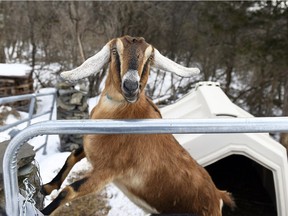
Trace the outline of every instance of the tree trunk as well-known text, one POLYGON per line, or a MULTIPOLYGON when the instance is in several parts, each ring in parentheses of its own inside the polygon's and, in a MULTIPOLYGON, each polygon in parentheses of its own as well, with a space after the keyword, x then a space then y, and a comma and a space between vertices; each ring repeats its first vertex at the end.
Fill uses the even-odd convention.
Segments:
POLYGON ((4 32, 4 16, 3 5, 1 1, 0 2, 0 63, 5 63, 6 61, 4 47, 4 34, 3 36, 4 32))
POLYGON ((86 59, 85 56, 81 39, 79 27, 80 23, 80 17, 78 13, 78 2, 71 2, 70 5, 70 18, 73 23, 75 27, 75 34, 77 41, 79 51, 82 64, 86 59))
POLYGON ((35 3, 33 2, 27 2, 27 9, 30 9, 30 13, 28 15, 29 21, 30 27, 29 25, 30 33, 30 42, 32 46, 31 59, 31 65, 32 69, 31 73, 34 73, 35 68, 36 60, 37 47, 35 39, 35 18, 34 20, 35 12, 35 3))
MULTIPOLYGON (((0 63, 5 63, 6 61, 6 59, 4 49, 4 45, 3 47, 1 36, 0 37, 0 44, 1 42, 0 49, 0 63)), ((0 31, 1 33, 1 29, 0 31)))
POLYGON ((229 95, 230 87, 232 81, 232 77, 233 67, 232 65, 228 65, 225 72, 226 76, 225 91, 226 94, 229 95))
MULTIPOLYGON (((285 91, 283 101, 283 116, 288 116, 288 79, 286 79, 285 87, 285 91)), ((281 136, 280 141, 283 146, 285 146, 288 151, 288 133, 282 133, 281 136)))

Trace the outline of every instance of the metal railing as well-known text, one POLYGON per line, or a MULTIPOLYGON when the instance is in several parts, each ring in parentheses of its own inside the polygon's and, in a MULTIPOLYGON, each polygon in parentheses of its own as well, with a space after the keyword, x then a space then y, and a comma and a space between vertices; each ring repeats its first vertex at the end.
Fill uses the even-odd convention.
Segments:
MULTIPOLYGON (((10 124, 5 125, 0 127, 0 133, 19 125, 23 123, 27 122, 26 128, 27 127, 31 125, 32 118, 33 119, 35 119, 42 116, 49 114, 49 115, 48 119, 51 120, 52 118, 53 111, 54 105, 56 98, 56 89, 54 89, 49 92, 45 93, 37 93, 21 95, 6 97, 4 97, 0 98, 0 105, 2 105, 19 101, 30 100, 29 108, 28 113, 28 117, 10 124), (43 96, 52 96, 52 100, 51 107, 45 111, 40 113, 34 114, 33 113, 35 108, 36 100, 37 98, 43 96)), ((48 134, 45 138, 44 144, 43 144, 34 151, 36 151, 41 150, 39 149, 43 148, 43 154, 47 154, 46 149, 48 137, 48 134)), ((15 135, 20 131, 16 129, 9 133, 12 139, 15 135)))
MULTIPOLYGON (((17 155, 22 144, 29 139, 39 135, 66 134, 169 134, 188 134, 227 133, 256 133, 279 132, 288 132, 288 117, 268 117, 264 118, 257 118, 205 119, 172 119, 130 120, 63 120, 42 122, 31 125, 20 132, 12 139, 5 152, 3 163, 3 172, 7 214, 10 216, 18 216, 19 212, 18 195, 19 192, 17 174, 17 155)), ((284 215, 285 213, 278 212, 279 215, 284 215)))

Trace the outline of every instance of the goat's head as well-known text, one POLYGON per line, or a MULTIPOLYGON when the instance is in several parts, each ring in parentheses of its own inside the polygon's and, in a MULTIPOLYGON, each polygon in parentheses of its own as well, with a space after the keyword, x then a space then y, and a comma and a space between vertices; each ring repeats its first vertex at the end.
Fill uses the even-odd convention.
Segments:
POLYGON ((184 67, 174 62, 160 54, 159 51, 149 44, 141 37, 135 37, 125 36, 120 38, 116 38, 110 41, 95 55, 86 60, 83 64, 73 70, 61 73, 61 76, 65 79, 73 81, 87 77, 100 71, 104 65, 110 61, 110 66, 109 75, 115 88, 129 103, 134 103, 138 98, 139 93, 142 92, 146 85, 148 78, 150 69, 150 65, 163 70, 175 73, 180 76, 185 77, 190 77, 191 75, 199 73, 199 68, 190 68, 184 67))

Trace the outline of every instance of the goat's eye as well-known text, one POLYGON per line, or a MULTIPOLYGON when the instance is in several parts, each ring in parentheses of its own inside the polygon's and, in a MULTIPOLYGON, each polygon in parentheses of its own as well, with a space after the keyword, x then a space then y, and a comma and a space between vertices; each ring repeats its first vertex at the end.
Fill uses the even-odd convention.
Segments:
POLYGON ((152 55, 149 57, 149 61, 152 61, 153 60, 153 56, 152 55))
POLYGON ((112 54, 115 55, 117 54, 117 49, 116 48, 112 48, 112 54))

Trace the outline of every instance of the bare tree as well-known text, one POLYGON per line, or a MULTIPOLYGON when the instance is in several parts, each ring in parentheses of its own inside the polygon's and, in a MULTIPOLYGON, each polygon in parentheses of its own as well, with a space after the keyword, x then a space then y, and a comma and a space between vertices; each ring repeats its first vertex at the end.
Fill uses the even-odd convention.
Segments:
POLYGON ((75 35, 77 40, 79 51, 80 57, 82 62, 84 62, 86 60, 83 48, 80 32, 80 28, 79 30, 81 24, 80 23, 81 19, 78 12, 78 2, 72 1, 74 2, 70 2, 69 9, 70 18, 73 23, 75 27, 75 35))
MULTIPOLYGON (((283 116, 288 116, 288 80, 286 79, 285 87, 285 91, 283 99, 283 116)), ((283 133, 282 132, 280 141, 286 148, 288 152, 288 133, 283 133)))
POLYGON ((6 62, 4 47, 5 49, 4 42, 4 37, 3 33, 4 27, 4 14, 2 1, 0 1, 0 63, 5 63, 5 60, 6 62))
MULTIPOLYGON (((208 2, 204 1, 192 2, 174 2, 90 1, 67 2, 63 1, 25 2, 0 2, 5 21, 4 29, 0 31, 0 56, 4 43, 7 48, 7 58, 29 62, 32 66, 37 63, 42 65, 54 63, 60 64, 62 69, 69 69, 82 63, 84 59, 92 55, 100 49, 102 45, 112 38, 127 34, 134 36, 142 36, 149 42, 175 61, 191 66, 196 63, 201 69, 201 75, 193 79, 179 79, 174 77, 170 82, 170 87, 165 84, 165 91, 160 91, 164 78, 159 70, 151 73, 155 80, 151 82, 148 90, 150 97, 172 93, 174 99, 192 88, 195 82, 200 79, 220 82, 228 96, 237 104, 246 108, 255 116, 275 115, 275 110, 282 111, 284 81, 288 78, 283 72, 287 71, 288 45, 287 38, 288 32, 287 1, 274 1, 208 2), (259 5, 257 10, 249 10, 255 4, 259 5)), ((105 70, 96 77, 89 77, 89 96, 99 95, 99 87, 105 74, 105 70)))

